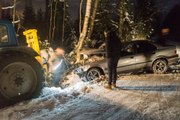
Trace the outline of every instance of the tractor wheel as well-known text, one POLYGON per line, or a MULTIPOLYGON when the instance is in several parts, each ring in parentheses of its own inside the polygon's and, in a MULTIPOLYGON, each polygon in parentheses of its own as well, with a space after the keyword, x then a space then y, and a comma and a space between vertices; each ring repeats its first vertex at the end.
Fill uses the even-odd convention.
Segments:
POLYGON ((1 106, 0 107, 3 107, 7 105, 13 104, 20 101, 35 97, 39 96, 41 92, 42 86, 43 88, 44 77, 43 72, 41 66, 37 61, 36 59, 30 56, 26 55, 18 54, 20 55, 4 55, 0 60, 0 104, 1 106))

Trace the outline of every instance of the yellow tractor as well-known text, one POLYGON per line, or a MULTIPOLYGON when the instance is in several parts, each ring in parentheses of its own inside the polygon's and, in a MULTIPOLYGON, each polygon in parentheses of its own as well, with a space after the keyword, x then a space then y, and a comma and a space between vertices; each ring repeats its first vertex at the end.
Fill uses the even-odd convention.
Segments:
MULTIPOLYGON (((25 31, 24 30, 23 35, 25 35, 27 44, 29 45, 27 46, 32 48, 40 55, 40 50, 38 38, 37 34, 37 30, 35 29, 30 29, 25 31)), ((38 62, 42 65, 42 60, 41 56, 38 56, 36 58, 38 62)))

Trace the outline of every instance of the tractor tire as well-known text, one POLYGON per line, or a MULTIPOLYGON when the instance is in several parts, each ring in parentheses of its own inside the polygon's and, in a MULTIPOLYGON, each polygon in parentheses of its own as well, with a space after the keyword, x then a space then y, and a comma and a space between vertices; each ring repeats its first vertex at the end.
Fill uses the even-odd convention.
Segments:
POLYGON ((0 107, 2 107, 16 103, 20 101, 25 100, 39 96, 41 93, 44 81, 44 76, 42 68, 35 58, 28 55, 23 54, 9 55, 5 54, 7 55, 2 55, 4 56, 0 58, 0 107))

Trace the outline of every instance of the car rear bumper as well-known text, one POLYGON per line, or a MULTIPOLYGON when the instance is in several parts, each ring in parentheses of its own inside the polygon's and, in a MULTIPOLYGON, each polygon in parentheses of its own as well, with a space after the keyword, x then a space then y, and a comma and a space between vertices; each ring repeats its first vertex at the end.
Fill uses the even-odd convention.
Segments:
POLYGON ((180 58, 179 59, 178 55, 176 55, 168 59, 168 64, 171 65, 177 63, 180 58))

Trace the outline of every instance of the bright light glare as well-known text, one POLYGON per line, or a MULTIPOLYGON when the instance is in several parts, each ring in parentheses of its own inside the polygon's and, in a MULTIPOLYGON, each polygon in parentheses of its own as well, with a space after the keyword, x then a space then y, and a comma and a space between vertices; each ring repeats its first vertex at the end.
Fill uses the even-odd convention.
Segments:
POLYGON ((54 71, 62 65, 62 59, 58 64, 53 67, 53 71, 54 71))

